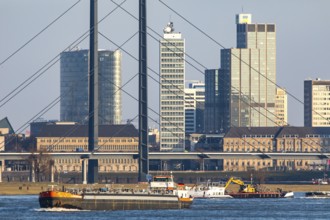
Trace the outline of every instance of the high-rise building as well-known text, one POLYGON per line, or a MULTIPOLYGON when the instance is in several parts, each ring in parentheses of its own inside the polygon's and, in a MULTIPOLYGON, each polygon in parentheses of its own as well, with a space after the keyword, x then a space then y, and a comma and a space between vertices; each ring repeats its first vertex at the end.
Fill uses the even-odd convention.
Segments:
POLYGON ((330 80, 322 80, 318 78, 315 80, 305 80, 304 83, 304 127, 330 127, 330 80))
POLYGON ((185 41, 182 37, 182 34, 174 32, 173 24, 171 21, 164 29, 164 34, 163 38, 160 42, 160 117, 160 151, 184 151, 185 147, 184 143, 185 141, 185 120, 184 99, 185 95, 184 90, 185 68, 185 41))
POLYGON ((202 82, 194 82, 188 84, 188 88, 185 89, 185 130, 186 134, 198 133, 202 133, 204 130, 204 116, 205 94, 205 84, 202 82))
POLYGON ((288 112, 287 105, 287 95, 286 90, 281 88, 277 88, 276 91, 275 110, 276 119, 275 117, 276 122, 276 126, 284 126, 288 125, 288 119, 287 110, 288 112))
POLYGON ((220 102, 228 103, 221 108, 221 115, 224 119, 224 127, 227 129, 232 126, 239 127, 248 127, 275 126, 276 69, 276 35, 275 24, 251 24, 251 14, 241 14, 236 16, 237 34, 237 48, 221 50, 221 66, 224 76, 219 79, 220 87, 224 87, 224 91, 220 96, 220 102))
POLYGON ((220 103, 219 94, 222 88, 221 88, 219 83, 219 79, 221 76, 221 70, 219 69, 209 69, 205 70, 205 99, 204 122, 204 133, 212 134, 213 133, 221 133, 223 126, 223 119, 221 118, 220 111, 221 106, 220 103))
MULTIPOLYGON (((60 62, 61 60, 60 79, 61 83, 60 88, 61 99, 60 104, 60 121, 71 121, 83 124, 88 124, 88 62, 89 50, 78 50, 66 52, 61 53, 60 62)), ((121 124, 121 110, 122 106, 121 101, 121 90, 119 89, 121 85, 121 51, 99 50, 98 53, 99 60, 98 64, 99 74, 99 125, 121 124)))

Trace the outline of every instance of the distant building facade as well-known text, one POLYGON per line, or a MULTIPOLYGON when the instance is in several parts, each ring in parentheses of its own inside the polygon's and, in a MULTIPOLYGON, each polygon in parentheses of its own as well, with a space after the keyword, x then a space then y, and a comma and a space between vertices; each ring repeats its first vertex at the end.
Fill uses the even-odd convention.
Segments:
MULTIPOLYGON (((82 124, 88 124, 88 69, 88 62, 89 50, 78 50, 75 51, 63 52, 62 51, 60 59, 61 63, 60 78, 61 83, 60 88, 61 97, 60 104, 60 121, 73 121, 82 124)), ((121 58, 122 56, 120 51, 100 50, 98 51, 99 85, 99 124, 101 125, 120 124, 122 115, 121 92, 120 88, 121 86, 121 58)))
POLYGON ((185 69, 185 41, 182 37, 182 34, 174 32, 173 24, 171 21, 164 29, 164 36, 162 40, 160 40, 160 151, 184 151, 185 147, 185 106, 184 101, 185 95, 184 91, 185 69))
POLYGON ((15 135, 14 129, 12 127, 7 117, 6 117, 0 120, 0 151, 5 151, 6 149, 6 145, 9 140, 9 139, 16 138, 15 135))
POLYGON ((277 88, 276 90, 276 94, 275 105, 276 126, 284 126, 288 125, 288 116, 287 99, 287 95, 286 90, 281 88, 277 88))
POLYGON ((251 24, 251 14, 241 14, 236 16, 237 36, 237 48, 221 50, 221 70, 224 71, 224 76, 219 80, 220 86, 224 88, 224 92, 221 94, 220 101, 227 104, 222 107, 221 115, 224 119, 224 127, 227 129, 233 126, 238 127, 270 127, 275 126, 275 111, 276 83, 276 33, 275 24, 251 24))
POLYGON ((221 70, 219 69, 209 69, 205 70, 205 100, 204 123, 204 132, 202 133, 220 133, 223 129, 223 115, 219 113, 221 109, 225 109, 223 107, 223 105, 227 103, 220 103, 220 97, 219 97, 221 89, 224 89, 220 85, 219 81, 222 76, 221 75, 221 70))
POLYGON ((205 95, 205 84, 201 82, 195 82, 193 83, 189 83, 188 88, 185 89, 185 132, 186 134, 197 133, 202 133, 204 130, 204 117, 205 95))
POLYGON ((305 80, 304 83, 304 126, 309 127, 330 127, 330 80, 323 80, 318 79, 314 80, 305 80))
MULTIPOLYGON (((55 123, 49 123, 44 125, 37 135, 33 135, 36 141, 36 150, 39 151, 65 152, 80 151, 88 151, 88 126, 71 123, 64 123, 59 122, 55 123)), ((130 124, 124 125, 99 125, 99 132, 98 145, 96 151, 103 152, 138 152, 138 131, 134 126, 130 124)), ((118 156, 108 157, 103 159, 99 159, 99 171, 103 172, 112 171, 120 171, 137 172, 138 163, 137 160, 129 156, 116 155, 118 156)), ((78 157, 73 157, 71 158, 67 157, 62 159, 55 159, 55 168, 59 171, 81 171, 81 159, 78 157)))
MULTIPOLYGON (((298 152, 306 153, 321 152, 330 152, 330 128, 314 127, 259 127, 236 127, 230 129, 225 135, 223 139, 223 152, 263 152, 266 156, 268 152, 277 152, 281 153, 298 152)), ((269 170, 306 170, 323 169, 325 164, 327 164, 327 159, 317 159, 313 160, 307 159, 277 159, 277 160, 270 158, 262 159, 257 157, 254 159, 224 159, 223 167, 225 171, 237 171, 260 170, 264 169, 269 170)))

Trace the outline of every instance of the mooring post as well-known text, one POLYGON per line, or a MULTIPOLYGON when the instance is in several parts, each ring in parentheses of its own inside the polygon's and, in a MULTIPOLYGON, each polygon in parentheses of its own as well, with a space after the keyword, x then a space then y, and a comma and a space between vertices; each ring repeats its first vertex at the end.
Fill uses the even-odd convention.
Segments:
POLYGON ((82 171, 83 179, 82 183, 85 184, 87 184, 87 163, 88 159, 87 158, 83 158, 82 161, 82 171))
POLYGON ((2 181, 2 161, 0 161, 0 184, 2 181))
POLYGON ((33 182, 34 184, 35 180, 35 160, 32 160, 31 164, 30 173, 30 178, 31 182, 33 182))
POLYGON ((54 172, 55 174, 54 160, 51 160, 50 163, 50 182, 53 183, 54 183, 54 172))

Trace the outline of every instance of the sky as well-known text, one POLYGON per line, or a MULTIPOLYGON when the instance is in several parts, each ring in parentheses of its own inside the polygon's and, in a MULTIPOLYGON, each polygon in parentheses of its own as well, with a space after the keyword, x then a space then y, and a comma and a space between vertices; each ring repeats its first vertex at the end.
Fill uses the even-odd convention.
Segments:
MULTIPOLYGON (((154 38, 159 40, 164 28, 169 21, 173 22, 176 33, 181 31, 186 43, 186 53, 199 62, 189 61, 194 65, 186 64, 186 80, 199 80, 204 81, 204 69, 220 68, 220 46, 211 40, 182 18, 182 16, 210 36, 225 48, 236 48, 236 34, 235 15, 242 12, 252 14, 252 23, 275 23, 277 30, 277 84, 287 90, 292 96, 288 96, 288 123, 293 126, 303 126, 303 105, 297 99, 303 102, 303 80, 310 78, 330 79, 329 70, 330 47, 329 0, 223 0, 147 0, 147 24, 150 28, 148 39, 148 67, 159 73, 159 43, 154 38), (181 17, 169 9, 166 5, 175 10, 181 17)), ((15 130, 24 133, 29 122, 37 117, 41 117, 47 120, 58 120, 60 113, 59 103, 43 114, 38 114, 60 96, 60 63, 56 62, 58 55, 87 31, 89 27, 89 0, 31 0, 27 1, 15 0, 0 0, 0 24, 1 28, 0 43, 0 119, 7 117, 15 130), (39 74, 41 75, 19 92, 12 98, 6 96, 14 91, 21 84, 39 74), (67 10, 76 3, 73 8, 42 32, 41 31, 67 10), (52 66, 46 64, 55 62, 52 66), (16 51, 22 47, 19 51, 12 55, 16 51)), ((126 41, 138 31, 138 22, 124 11, 119 8, 115 9, 116 5, 110 0, 99 0, 99 20, 112 11, 115 10, 99 24, 99 32, 106 36, 112 42, 99 35, 99 48, 114 50, 126 41)), ((123 52, 122 63, 122 85, 130 80, 138 71, 138 62, 129 55, 138 58, 138 35, 136 35, 121 48, 130 54, 123 52)), ((138 103, 123 91, 122 96, 123 123, 137 116, 138 112, 138 103)), ((159 106, 159 84, 150 78, 148 80, 149 106, 152 110, 158 112, 159 106)), ((138 90, 138 78, 134 77, 122 90, 137 98, 138 90)), ((138 0, 127 0, 121 6, 138 18, 138 0)), ((89 48, 88 37, 77 46, 82 49, 89 48)), ((150 118, 159 121, 158 115, 149 110, 150 118)), ((159 79, 158 75, 149 70, 148 74, 154 78, 159 79)), ((159 125, 150 119, 149 127, 156 127, 159 125)), ((124 0, 113 0, 119 4, 124 0)))

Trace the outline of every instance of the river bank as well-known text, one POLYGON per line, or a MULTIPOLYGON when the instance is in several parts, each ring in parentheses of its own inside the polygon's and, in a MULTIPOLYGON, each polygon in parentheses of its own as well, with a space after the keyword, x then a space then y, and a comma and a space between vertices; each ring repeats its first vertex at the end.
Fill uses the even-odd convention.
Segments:
MULTIPOLYGON (((146 184, 107 184, 109 185, 101 184, 86 185, 80 184, 63 184, 39 183, 32 183, 28 182, 24 183, 20 182, 4 182, 0 184, 0 195, 38 195, 41 191, 45 191, 52 185, 56 185, 57 188, 95 188, 108 187, 120 189, 134 189, 136 190, 145 189, 149 186, 146 184)), ((292 184, 261 184, 262 187, 270 190, 271 191, 275 191, 279 188, 285 191, 301 192, 314 191, 330 191, 330 185, 318 185, 306 184, 302 185, 292 184)), ((237 191, 239 186, 231 184, 227 189, 231 191, 237 191)), ((187 185, 191 187, 191 184, 187 185)))

